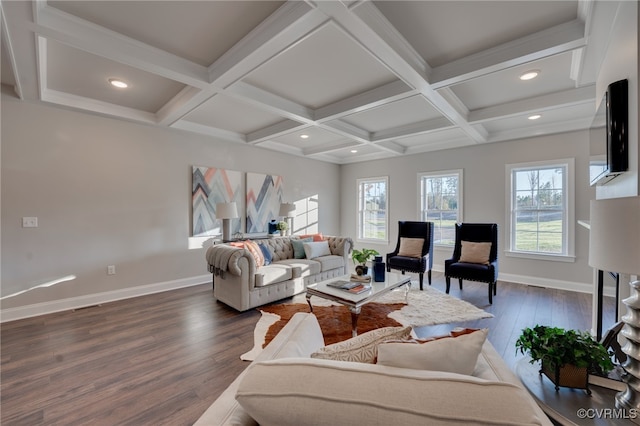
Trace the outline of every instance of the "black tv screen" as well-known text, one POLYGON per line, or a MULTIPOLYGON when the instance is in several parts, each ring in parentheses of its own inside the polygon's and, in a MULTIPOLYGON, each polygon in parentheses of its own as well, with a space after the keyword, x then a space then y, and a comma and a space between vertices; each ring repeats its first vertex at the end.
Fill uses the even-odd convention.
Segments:
POLYGON ((628 83, 626 79, 609 84, 594 118, 590 130, 590 185, 600 185, 608 182, 622 173, 628 170, 628 83))

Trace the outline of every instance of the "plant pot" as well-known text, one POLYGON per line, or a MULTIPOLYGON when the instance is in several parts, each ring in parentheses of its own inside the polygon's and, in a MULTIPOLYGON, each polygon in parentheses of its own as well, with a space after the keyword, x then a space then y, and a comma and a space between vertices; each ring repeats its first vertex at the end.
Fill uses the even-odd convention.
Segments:
POLYGON ((556 392, 561 387, 566 387, 580 389, 585 389, 590 396, 591 394, 588 385, 588 372, 587 367, 577 367, 574 365, 567 364, 561 367, 555 369, 543 362, 540 372, 550 379, 555 385, 556 392))
POLYGON ((360 276, 365 275, 368 273, 368 266, 364 265, 357 265, 355 268, 356 274, 360 276))

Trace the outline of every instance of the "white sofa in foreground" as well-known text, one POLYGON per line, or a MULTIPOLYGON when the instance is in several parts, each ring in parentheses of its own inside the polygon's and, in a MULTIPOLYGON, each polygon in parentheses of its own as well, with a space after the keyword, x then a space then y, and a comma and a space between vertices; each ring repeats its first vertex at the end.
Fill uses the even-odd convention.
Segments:
POLYGON ((220 244, 210 247, 206 253, 209 270, 213 275, 215 298, 241 312, 249 309, 299 294, 305 290, 307 285, 320 281, 348 274, 349 258, 353 243, 350 237, 326 236, 311 241, 312 237, 305 239, 294 237, 282 237, 237 243, 245 246, 239 247, 228 244, 220 244), (263 250, 267 250, 270 261, 267 265, 259 261, 263 250))
POLYGON ((454 373, 391 367, 384 365, 310 358, 311 354, 324 346, 322 334, 315 315, 298 312, 244 372, 236 379, 196 422, 196 426, 247 425, 277 426, 298 425, 379 425, 400 424, 404 426, 421 425, 517 424, 522 425, 548 425, 552 424, 487 340, 483 346, 471 376, 454 373), (249 412, 259 419, 259 424, 249 412))

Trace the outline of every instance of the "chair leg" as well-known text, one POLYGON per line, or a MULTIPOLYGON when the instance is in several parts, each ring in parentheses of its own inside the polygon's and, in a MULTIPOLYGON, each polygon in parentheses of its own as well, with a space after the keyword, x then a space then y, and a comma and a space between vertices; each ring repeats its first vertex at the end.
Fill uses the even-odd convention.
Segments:
POLYGON ((489 283, 488 289, 489 303, 492 304, 492 299, 493 291, 492 289, 493 283, 489 283))
POLYGON ((423 290, 423 273, 421 273, 420 272, 419 277, 420 290, 423 290))
POLYGON ((449 294, 450 288, 450 277, 448 276, 446 276, 446 294, 449 294))
POLYGON ((463 279, 460 278, 459 281, 459 287, 461 291, 463 288, 463 279))
POLYGON ((428 284, 431 285, 432 283, 432 272, 430 268, 428 271, 428 284))
POLYGON ((497 293, 497 281, 493 282, 493 294, 496 295, 497 293))
POLYGON ((403 269, 402 271, 402 275, 405 275, 405 271, 403 269))

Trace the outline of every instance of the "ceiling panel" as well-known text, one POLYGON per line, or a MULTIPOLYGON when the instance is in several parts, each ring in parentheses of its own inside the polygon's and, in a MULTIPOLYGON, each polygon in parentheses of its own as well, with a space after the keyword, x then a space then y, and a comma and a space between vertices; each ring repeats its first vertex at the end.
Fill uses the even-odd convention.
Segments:
POLYGON ((211 127, 237 132, 245 135, 253 132, 265 127, 275 124, 283 120, 280 116, 262 110, 247 103, 224 94, 218 94, 193 110, 183 118, 183 120, 211 127))
POLYGON ((302 149, 314 148, 326 146, 334 146, 340 142, 347 140, 344 136, 332 132, 318 127, 309 127, 304 129, 293 132, 283 136, 271 139, 272 141, 289 146, 302 149), (309 137, 307 138, 302 138, 303 134, 309 137))
POLYGON ((204 66, 210 65, 282 5, 283 1, 50 1, 49 5, 96 24, 204 66))
POLYGON ((349 115, 343 118, 344 121, 370 132, 377 132, 385 129, 394 128, 420 122, 431 119, 443 117, 422 95, 417 95, 408 98, 385 104, 381 106, 362 112, 349 115))
POLYGON ((155 113, 184 88, 183 84, 104 58, 49 40, 47 44, 47 80, 48 88, 62 92, 149 112, 155 113), (129 86, 126 90, 114 88, 109 82, 110 77, 124 80, 129 86), (73 63, 73 67, 68 66, 73 63))
POLYGON ((378 61, 333 25, 327 25, 256 70, 244 80, 248 83, 312 109, 316 109, 396 80, 395 76, 378 61))
POLYGON ((448 141, 463 140, 471 141, 466 135, 466 134, 459 129, 455 128, 440 130, 418 135, 396 139, 393 141, 400 145, 408 148, 423 145, 427 145, 437 143, 443 143, 448 141))
POLYGON ((540 127, 544 130, 544 126, 562 123, 567 123, 577 120, 586 120, 589 122, 594 113, 594 105, 590 102, 574 106, 544 111, 539 113, 542 117, 536 120, 530 120, 527 118, 530 114, 497 120, 487 122, 483 123, 485 128, 491 133, 513 129, 519 129, 524 130, 528 128, 540 127))
POLYGON ((507 69, 465 82, 451 87, 453 91, 470 111, 476 109, 550 93, 575 88, 575 82, 571 79, 569 74, 571 67, 572 53, 568 52, 523 65, 507 69), (541 71, 538 77, 531 80, 523 81, 518 78, 525 72, 533 69, 541 71))
POLYGON ((432 68, 436 67, 464 57, 576 18, 578 1, 376 1, 375 4, 386 17, 432 68))

